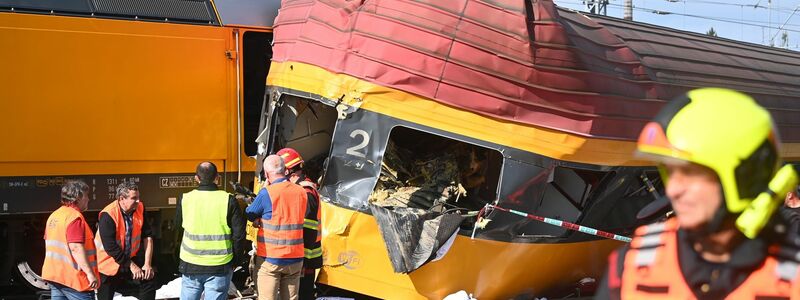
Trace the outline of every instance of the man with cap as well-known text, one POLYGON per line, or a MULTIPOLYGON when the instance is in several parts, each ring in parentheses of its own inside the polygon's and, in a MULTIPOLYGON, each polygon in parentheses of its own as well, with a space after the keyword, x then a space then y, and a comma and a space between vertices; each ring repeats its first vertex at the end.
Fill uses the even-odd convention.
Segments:
POLYGON ((776 213, 784 195, 798 184, 797 172, 790 166, 783 164, 779 154, 780 145, 769 112, 746 95, 726 89, 706 88, 690 91, 684 96, 669 102, 653 120, 645 126, 638 139, 638 152, 658 163, 666 194, 674 211, 674 217, 662 222, 641 227, 636 230, 631 243, 610 255, 608 271, 597 294, 596 299, 772 299, 787 299, 798 296, 797 244, 786 236, 786 224, 776 213))
POLYGON ((307 207, 303 227, 304 257, 302 275, 300 282, 299 298, 302 300, 311 299, 315 299, 315 289, 314 285, 316 270, 322 267, 322 257, 320 226, 319 196, 316 184, 307 178, 304 171, 304 161, 298 152, 291 148, 284 148, 275 153, 283 158, 286 164, 286 171, 288 179, 292 182, 301 186, 305 189, 307 197, 307 207))

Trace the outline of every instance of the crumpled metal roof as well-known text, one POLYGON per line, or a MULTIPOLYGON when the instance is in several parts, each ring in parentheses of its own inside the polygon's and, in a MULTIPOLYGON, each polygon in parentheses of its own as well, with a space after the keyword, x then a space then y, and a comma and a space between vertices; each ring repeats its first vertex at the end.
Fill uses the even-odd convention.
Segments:
POLYGON ((284 0, 276 21, 273 60, 303 62, 379 84, 420 95, 450 105, 494 118, 549 128, 591 137, 634 140, 643 126, 666 101, 692 88, 709 86, 728 87, 749 93, 772 112, 784 141, 800 142, 800 53, 728 40, 651 25, 580 13, 558 8, 549 0, 426 0, 404 1, 284 0))

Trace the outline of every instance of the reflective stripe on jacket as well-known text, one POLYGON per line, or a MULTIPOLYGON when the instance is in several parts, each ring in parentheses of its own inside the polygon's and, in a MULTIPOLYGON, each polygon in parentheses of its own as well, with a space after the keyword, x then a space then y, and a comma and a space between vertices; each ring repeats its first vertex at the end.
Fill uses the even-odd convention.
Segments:
POLYGON ((66 234, 68 225, 77 219, 82 219, 84 226, 84 241, 83 245, 86 253, 88 263, 94 273, 96 278, 100 278, 97 266, 97 259, 95 246, 93 242, 92 233, 84 217, 76 208, 66 206, 62 206, 52 213, 47 220, 45 231, 45 257, 42 272, 42 278, 49 281, 56 282, 69 287, 78 291, 86 291, 90 290, 88 280, 86 274, 81 270, 73 256, 68 244, 66 234))
POLYGON ((307 197, 309 193, 312 197, 306 200, 310 202, 316 202, 315 206, 308 205, 307 210, 315 210, 307 212, 304 221, 303 237, 304 241, 304 262, 303 267, 307 269, 313 269, 320 268, 322 265, 321 233, 320 228, 320 206, 319 202, 320 197, 315 184, 307 180, 305 180, 298 183, 307 191, 307 197))
POLYGON ((270 220, 262 219, 262 225, 258 232, 257 245, 257 256, 272 258, 304 258, 304 250, 303 231, 307 201, 307 197, 305 189, 288 181, 278 183, 267 186, 268 191, 272 205, 272 216, 270 220))
POLYGON ((228 202, 229 194, 224 191, 204 191, 194 190, 183 195, 181 204, 182 224, 184 231, 180 252, 180 259, 188 263, 204 266, 217 266, 226 264, 233 259, 232 239, 231 230, 227 223, 228 202))
MULTIPOLYGON (((622 273, 620 294, 622 299, 697 299, 694 294, 683 278, 679 265, 677 238, 677 221, 673 218, 664 223, 658 223, 638 228, 624 258, 624 265, 622 273)), ((765 262, 737 287, 727 295, 726 299, 791 299, 798 299, 798 272, 797 263, 793 261, 781 261, 772 256, 767 256, 765 262)))
MULTIPOLYGON (((125 244, 126 227, 123 213, 117 201, 113 201, 102 210, 99 215, 105 212, 112 218, 116 226, 116 242, 120 247, 122 251, 129 246, 125 244)), ((105 251, 98 228, 94 241, 98 252, 98 268, 100 273, 110 276, 116 275, 120 267, 118 263, 105 251)), ((143 223, 143 212, 144 210, 142 202, 138 202, 132 217, 131 249, 130 254, 131 258, 137 255, 140 248, 141 242, 141 235, 143 223)))

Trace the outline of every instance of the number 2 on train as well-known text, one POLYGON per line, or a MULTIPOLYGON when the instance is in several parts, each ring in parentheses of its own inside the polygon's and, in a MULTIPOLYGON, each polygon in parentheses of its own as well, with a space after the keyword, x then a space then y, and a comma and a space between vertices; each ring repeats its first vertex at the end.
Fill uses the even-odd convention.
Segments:
POLYGON ((362 141, 358 144, 354 146, 350 147, 346 149, 346 154, 352 155, 357 157, 366 158, 366 149, 363 153, 358 151, 367 146, 369 142, 370 138, 369 134, 365 131, 361 129, 356 129, 351 132, 350 135, 351 138, 357 139, 357 135, 362 137, 362 141))

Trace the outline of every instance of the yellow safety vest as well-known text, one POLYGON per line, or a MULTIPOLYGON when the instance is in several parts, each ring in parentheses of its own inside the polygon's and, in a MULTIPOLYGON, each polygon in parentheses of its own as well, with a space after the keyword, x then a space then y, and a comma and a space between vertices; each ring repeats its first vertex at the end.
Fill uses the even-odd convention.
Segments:
POLYGON ((227 223, 227 215, 229 194, 224 191, 202 191, 194 190, 184 194, 181 202, 183 235, 180 253, 181 260, 188 263, 205 266, 217 266, 226 264, 232 260, 233 256, 231 230, 227 223))

